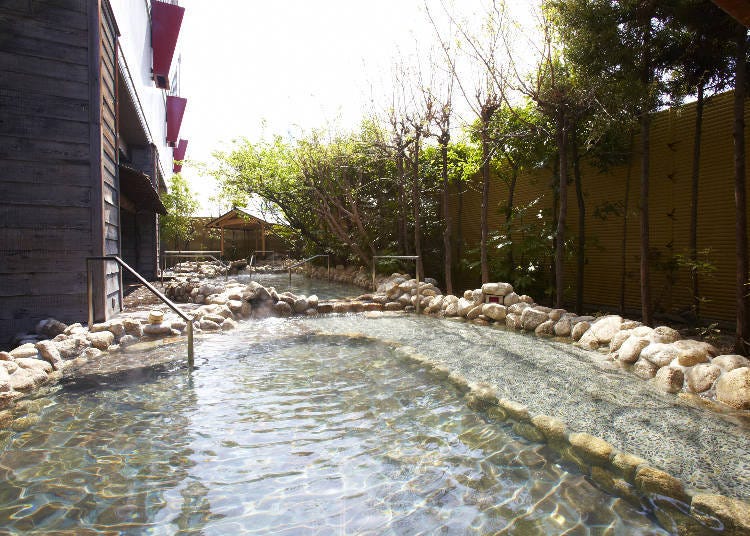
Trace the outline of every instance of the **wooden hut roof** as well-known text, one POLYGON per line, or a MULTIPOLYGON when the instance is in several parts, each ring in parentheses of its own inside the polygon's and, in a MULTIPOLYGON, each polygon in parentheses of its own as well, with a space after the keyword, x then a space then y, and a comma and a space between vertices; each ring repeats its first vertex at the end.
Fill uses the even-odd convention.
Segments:
POLYGON ((205 227, 212 228, 221 228, 231 230, 246 230, 260 228, 258 227, 272 226, 273 224, 253 215, 246 211, 234 206, 231 210, 207 223, 205 227))

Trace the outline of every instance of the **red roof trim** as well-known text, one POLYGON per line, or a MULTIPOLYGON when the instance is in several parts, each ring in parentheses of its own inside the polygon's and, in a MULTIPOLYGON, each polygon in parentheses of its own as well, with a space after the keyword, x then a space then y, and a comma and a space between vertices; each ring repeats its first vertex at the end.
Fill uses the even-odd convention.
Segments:
POLYGON ((188 143, 188 140, 180 139, 177 145, 173 150, 173 172, 177 173, 181 172, 182 164, 176 163, 184 160, 188 143))
POLYGON ((151 37, 153 53, 153 77, 157 86, 163 89, 169 89, 170 85, 169 78, 170 70, 178 38, 185 9, 179 6, 156 0, 151 1, 151 37))
POLYGON ((186 106, 187 99, 185 98, 174 96, 167 96, 166 100, 167 122, 167 133, 166 140, 168 145, 174 147, 179 137, 179 133, 186 106))

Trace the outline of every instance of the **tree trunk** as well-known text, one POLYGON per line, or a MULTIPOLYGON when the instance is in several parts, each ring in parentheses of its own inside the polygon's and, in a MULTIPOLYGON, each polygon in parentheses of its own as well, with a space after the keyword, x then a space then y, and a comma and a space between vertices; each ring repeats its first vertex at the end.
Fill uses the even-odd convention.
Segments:
POLYGON ((409 245, 407 219, 408 212, 406 198, 407 198, 404 183, 405 183, 404 162, 403 149, 398 146, 398 153, 396 161, 396 172, 398 179, 399 211, 398 227, 399 233, 399 244, 402 255, 409 255, 410 248, 409 245))
POLYGON ((641 147, 642 153, 641 157, 640 206, 640 287, 642 320, 643 324, 650 326, 653 321, 652 317, 651 298, 649 255, 650 251, 649 202, 650 145, 650 126, 651 118, 648 109, 644 106, 641 112, 641 147))
POLYGON ((452 224, 448 200, 448 191, 449 187, 448 172, 448 143, 450 139, 449 133, 445 131, 439 140, 440 144, 442 167, 442 198, 444 227, 443 238, 444 260, 444 268, 445 290, 446 294, 453 294, 452 275, 452 243, 451 230, 452 224))
POLYGON ((578 146, 578 139, 573 129, 572 150, 572 155, 578 214, 577 266, 576 281, 576 312, 583 315, 583 301, 585 280, 584 276, 585 264, 585 246, 586 242, 585 233, 585 220, 586 212, 582 186, 582 179, 578 146))
POLYGON ((420 280, 424 280, 424 271, 422 258, 421 237, 420 214, 420 191, 419 168, 419 160, 420 144, 421 128, 418 127, 415 132, 414 159, 413 166, 412 201, 413 207, 414 229, 414 239, 415 255, 418 256, 417 262, 417 271, 420 280))
POLYGON ((556 141, 559 154, 559 209, 556 234, 555 263, 555 307, 559 308, 563 308, 565 287, 564 272, 565 238, 565 230, 567 214, 568 151, 567 146, 567 139, 568 135, 566 121, 563 112, 558 112, 556 135, 556 141))
POLYGON ((620 297, 619 306, 619 311, 622 316, 625 312, 625 296, 627 273, 627 254, 628 232, 629 208, 629 200, 633 163, 633 145, 634 139, 633 132, 631 129, 629 147, 628 166, 625 181, 625 188, 623 206, 623 220, 622 237, 621 260, 620 297))
POLYGON ((457 219, 457 226, 456 249, 458 264, 458 277, 461 282, 463 279, 463 248, 464 244, 463 225, 464 186, 463 181, 459 179, 458 184, 458 196, 457 219))
POLYGON ((736 215, 735 231, 736 237, 736 324, 735 352, 741 354, 747 354, 748 348, 747 298, 748 288, 748 248, 746 202, 746 169, 744 120, 746 89, 747 30, 744 26, 739 28, 736 40, 734 111, 734 125, 733 129, 734 147, 734 166, 735 184, 734 191, 736 215))
POLYGON ((691 204, 689 238, 689 245, 690 257, 692 262, 691 271, 691 279, 693 307, 696 319, 700 317, 699 280, 698 273, 696 269, 698 257, 697 248, 698 210, 698 198, 699 186, 702 126, 702 122, 704 106, 704 88, 702 80, 698 85, 696 108, 696 118, 695 122, 693 154, 691 185, 691 204))
POLYGON ((513 166, 511 181, 510 183, 507 203, 506 208, 506 222, 506 238, 509 243, 507 256, 506 260, 510 274, 512 274, 514 270, 514 258, 512 238, 512 225, 515 189, 516 188, 518 173, 517 167, 513 166))
POLYGON ((481 214, 481 230, 480 253, 481 279, 482 284, 489 282, 488 245, 488 215, 489 195, 490 173, 490 158, 488 130, 491 113, 487 114, 483 113, 481 120, 482 168, 482 191, 481 214))

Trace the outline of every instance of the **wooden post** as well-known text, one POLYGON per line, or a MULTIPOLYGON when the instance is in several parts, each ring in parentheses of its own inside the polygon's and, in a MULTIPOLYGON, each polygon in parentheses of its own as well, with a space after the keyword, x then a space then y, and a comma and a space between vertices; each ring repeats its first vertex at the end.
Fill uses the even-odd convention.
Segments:
POLYGON ((262 220, 261 223, 261 250, 264 251, 266 250, 265 226, 265 224, 262 220))
POLYGON ((221 237, 220 246, 221 256, 223 259, 224 255, 224 227, 221 227, 221 237))

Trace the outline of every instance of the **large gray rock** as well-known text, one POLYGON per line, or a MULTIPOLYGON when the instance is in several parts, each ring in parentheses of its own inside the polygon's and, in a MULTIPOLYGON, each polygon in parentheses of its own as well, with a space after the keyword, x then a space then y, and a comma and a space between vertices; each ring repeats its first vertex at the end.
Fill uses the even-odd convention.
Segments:
POLYGON ((237 323, 233 320, 230 318, 226 318, 221 324, 220 326, 222 331, 226 331, 234 329, 237 327, 237 323))
POLYGON ((657 343, 663 343, 668 344, 682 339, 678 331, 670 327, 666 326, 658 326, 651 331, 650 337, 651 341, 657 343))
POLYGON ((658 370, 655 376, 655 383, 658 388, 669 393, 676 393, 682 390, 684 379, 684 374, 682 369, 665 366, 658 370))
POLYGON ((737 409, 750 409, 750 367, 743 367, 727 372, 720 377, 716 385, 716 398, 721 402, 737 409))
POLYGON ((509 307, 520 302, 520 298, 515 292, 511 292, 505 296, 503 300, 503 304, 507 307, 509 307))
POLYGON ((35 332, 40 335, 47 338, 53 338, 58 335, 64 333, 67 328, 65 324, 53 318, 48 318, 40 321, 36 324, 35 332))
POLYGON ((691 508, 691 515, 700 521, 707 527, 716 527, 716 520, 720 521, 724 534, 737 536, 750 534, 750 503, 743 500, 731 498, 720 495, 697 494, 692 497, 691 508))
POLYGON ((51 373, 53 369, 51 364, 46 361, 41 359, 27 358, 21 358, 16 360, 16 364, 20 366, 19 367, 31 370, 40 371, 46 374, 51 373))
POLYGON ((482 313, 483 305, 480 304, 473 307, 472 307, 466 315, 466 319, 472 320, 477 319, 482 313))
POLYGON ((678 360, 680 365, 688 367, 701 363, 708 362, 710 358, 718 354, 718 350, 710 344, 704 342, 687 339, 677 341, 672 343, 679 352, 678 360))
POLYGON ((114 334, 109 331, 99 331, 101 332, 89 333, 87 337, 92 346, 103 351, 106 351, 108 347, 114 343, 115 338, 114 334))
POLYGON ((482 310, 482 314, 487 317, 493 320, 497 321, 501 321, 505 319, 507 312, 506 307, 497 303, 489 303, 483 305, 482 310))
POLYGON ((246 302, 239 300, 229 300, 227 306, 233 314, 238 315, 242 315, 243 307, 246 302))
POLYGON ((457 307, 457 316, 466 316, 471 309, 475 306, 474 302, 464 297, 458 300, 457 307))
POLYGON ((287 317, 291 315, 293 311, 291 306, 287 303, 283 301, 280 301, 273 305, 273 310, 275 315, 281 317, 287 317))
POLYGON ((74 335, 65 340, 55 342, 55 345, 63 359, 72 359, 79 356, 85 349, 91 347, 91 344, 85 336, 81 335, 74 335))
POLYGON ((517 330, 522 329, 521 316, 520 314, 510 313, 506 315, 505 321, 507 326, 512 329, 517 330))
POLYGON ((610 343, 610 352, 615 353, 622 345, 632 334, 633 330, 631 329, 623 329, 616 333, 610 343))
POLYGON ((505 296, 513 292, 513 287, 509 283, 499 282, 494 283, 486 283, 482 285, 482 293, 495 296, 505 296))
POLYGON ((658 343, 651 343, 641 351, 640 357, 649 361, 660 367, 664 367, 668 365, 673 361, 679 357, 679 351, 672 344, 658 343))
POLYGON ((204 331, 216 331, 220 329, 220 325, 213 321, 203 318, 200 322, 200 329, 204 331))
POLYGON ((600 318, 593 323, 592 322, 591 330, 592 334, 596 339, 600 345, 605 344, 609 344, 616 333, 620 331, 620 327, 622 323, 622 317, 615 315, 608 315, 600 318))
POLYGON ((63 335, 77 335, 84 334, 88 332, 87 328, 83 327, 81 323, 73 323, 66 328, 63 335))
POLYGON ((579 341, 586 332, 590 330, 591 324, 587 321, 581 321, 576 323, 573 327, 571 331, 571 338, 576 341, 579 341))
POLYGON ((648 339, 631 336, 624 342, 617 352, 619 360, 625 363, 636 363, 639 359, 641 353, 644 348, 650 344, 648 339))
POLYGON ((33 389, 37 384, 35 380, 35 373, 31 370, 19 367, 16 371, 10 374, 9 379, 10 387, 16 391, 27 391, 33 389))
POLYGON ((555 323, 554 330, 555 335, 562 337, 566 337, 570 336, 571 332, 571 320, 568 316, 564 316, 555 323))
POLYGON ((718 356, 711 361, 711 363, 719 367, 724 371, 730 371, 739 368, 750 366, 750 360, 743 356, 739 355, 728 354, 718 356))
POLYGON ((528 304, 523 302, 518 302, 512 305, 507 306, 507 313, 513 314, 517 314, 520 316, 525 309, 532 307, 528 304))
POLYGON ((137 320, 133 319, 129 319, 125 318, 127 319, 123 319, 123 324, 126 334, 139 338, 143 335, 142 326, 141 322, 137 320))
POLYGON ((649 379, 654 377, 659 369, 656 365, 646 360, 642 359, 638 359, 633 366, 633 373, 637 376, 642 379, 649 379))
POLYGON ((550 319, 538 325, 534 331, 536 335, 543 336, 550 336, 554 335, 554 327, 556 322, 554 320, 550 319))
POLYGON ((531 307, 524 310, 521 315, 521 321, 523 329, 529 331, 534 331, 539 325, 548 320, 548 314, 545 312, 532 307, 531 307))
POLYGON ((293 308, 295 313, 303 313, 310 307, 308 302, 305 298, 301 297, 294 301, 293 308))
POLYGON ((14 359, 32 357, 36 357, 38 354, 35 343, 26 343, 11 350, 9 353, 14 359))
POLYGON ((10 379, 10 375, 5 367, 0 367, 0 392, 7 392, 11 391, 10 379))
POLYGON ((596 336, 590 328, 578 340, 578 345, 583 348, 590 350, 594 350, 598 349, 600 345, 596 336))
POLYGON ((720 376, 722 371, 717 365, 708 363, 702 363, 689 368, 686 373, 686 383, 689 390, 694 393, 701 393, 709 390, 720 376))
POLYGON ((54 370, 61 370, 64 362, 57 347, 53 341, 46 340, 37 343, 36 347, 41 357, 49 363, 54 370))
POLYGON ((171 334, 171 324, 167 322, 163 323, 147 324, 143 326, 143 334, 148 336, 155 337, 163 337, 167 336, 171 334))

